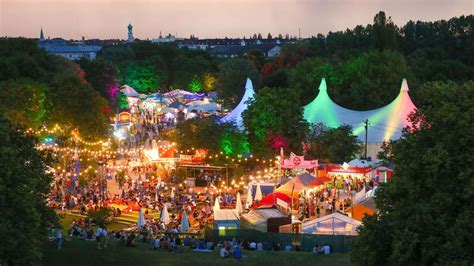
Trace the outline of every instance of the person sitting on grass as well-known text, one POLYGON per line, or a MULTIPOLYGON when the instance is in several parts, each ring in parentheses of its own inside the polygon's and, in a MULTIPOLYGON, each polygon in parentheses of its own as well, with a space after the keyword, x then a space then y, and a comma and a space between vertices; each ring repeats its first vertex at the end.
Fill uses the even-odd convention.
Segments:
POLYGON ((207 249, 206 246, 206 244, 204 240, 202 238, 200 241, 199 239, 198 245, 198 249, 203 250, 207 249))
POLYGON ((221 248, 220 253, 220 257, 222 258, 226 258, 230 256, 230 254, 226 247, 225 246, 221 248))
POLYGON ((312 252, 314 254, 320 254, 320 249, 318 245, 317 244, 313 247, 312 252))
POLYGON ((322 252, 323 250, 324 255, 328 255, 332 252, 330 252, 330 248, 328 244, 326 242, 322 248, 322 252))
POLYGON ((136 247, 136 236, 134 232, 132 232, 127 239, 126 246, 129 247, 136 247))
POLYGON ((240 246, 238 245, 237 244, 234 248, 233 255, 234 258, 239 260, 242 259, 242 251, 240 246))

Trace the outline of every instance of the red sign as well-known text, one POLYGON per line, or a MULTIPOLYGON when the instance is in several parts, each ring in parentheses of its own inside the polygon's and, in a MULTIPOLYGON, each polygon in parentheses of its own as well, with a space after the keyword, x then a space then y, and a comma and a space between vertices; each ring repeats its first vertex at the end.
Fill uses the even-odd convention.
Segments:
POLYGON ((343 166, 335 165, 330 165, 326 167, 327 174, 328 173, 336 173, 355 174, 367 174, 371 172, 371 167, 364 167, 366 168, 349 166, 345 170, 343 166))
POLYGON ((310 169, 317 168, 318 166, 318 161, 316 160, 304 160, 304 156, 297 156, 293 154, 292 154, 289 159, 284 159, 281 167, 285 169, 295 169, 293 168, 302 169, 310 169))
POLYGON ((297 166, 301 164, 301 159, 298 157, 294 157, 293 160, 293 164, 297 166))

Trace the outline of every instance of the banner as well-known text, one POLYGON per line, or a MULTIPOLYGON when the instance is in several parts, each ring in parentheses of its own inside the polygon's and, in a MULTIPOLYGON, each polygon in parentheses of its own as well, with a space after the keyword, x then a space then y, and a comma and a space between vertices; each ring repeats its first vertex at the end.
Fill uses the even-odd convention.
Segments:
POLYGON ((371 167, 365 167, 365 168, 349 166, 344 168, 343 166, 335 165, 330 165, 326 167, 326 170, 328 174, 342 173, 349 174, 358 174, 365 175, 370 173, 372 169, 371 167))
POLYGON ((287 169, 310 169, 317 168, 318 166, 318 160, 306 160, 305 161, 304 156, 298 156, 293 153, 291 153, 289 159, 284 159, 283 164, 281 167, 287 169))

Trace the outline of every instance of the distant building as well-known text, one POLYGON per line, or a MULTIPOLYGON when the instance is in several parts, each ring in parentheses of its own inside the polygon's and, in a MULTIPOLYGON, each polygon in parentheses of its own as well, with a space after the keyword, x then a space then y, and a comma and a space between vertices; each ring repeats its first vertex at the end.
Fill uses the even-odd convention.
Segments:
POLYGON ((43 29, 41 28, 39 41, 44 41, 45 40, 44 36, 43 29))
POLYGON ((184 40, 183 38, 178 38, 174 35, 169 34, 163 37, 160 32, 160 34, 159 38, 154 39, 153 38, 151 42, 154 43, 159 43, 157 44, 164 43, 175 43, 173 42, 184 40))
POLYGON ((261 52, 267 58, 276 58, 279 54, 281 50, 281 46, 273 44, 254 44, 250 45, 246 44, 242 41, 241 45, 222 45, 216 46, 210 49, 209 53, 213 56, 221 58, 227 58, 238 57, 247 55, 248 52, 252 50, 257 50, 261 52))
POLYGON ((129 42, 130 43, 135 41, 135 39, 133 35, 133 25, 132 27, 131 23, 129 23, 128 28, 128 35, 127 42, 129 42))
POLYGON ((193 36, 191 38, 182 40, 176 40, 175 42, 179 48, 187 48, 191 50, 205 50, 209 51, 211 55, 221 58, 228 58, 242 56, 246 55, 251 50, 260 50, 266 58, 274 58, 279 55, 282 46, 288 43, 294 43, 298 40, 294 39, 275 38, 269 39, 240 38, 232 39, 227 38, 219 39, 203 39, 201 40, 193 36))
POLYGON ((102 48, 101 46, 87 45, 81 42, 74 42, 65 40, 61 38, 45 39, 44 36, 43 30, 41 29, 39 41, 38 46, 46 51, 46 52, 63 57, 70 60, 78 60, 82 58, 89 60, 94 60, 97 54, 102 48))

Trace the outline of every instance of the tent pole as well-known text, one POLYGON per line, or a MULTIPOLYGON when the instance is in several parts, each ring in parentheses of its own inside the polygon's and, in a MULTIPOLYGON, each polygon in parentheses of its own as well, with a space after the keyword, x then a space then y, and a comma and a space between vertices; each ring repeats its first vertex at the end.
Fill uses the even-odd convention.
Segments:
POLYGON ((369 122, 367 118, 364 122, 365 124, 365 158, 367 161, 368 156, 367 158, 368 143, 367 145, 368 141, 368 128, 369 122))

